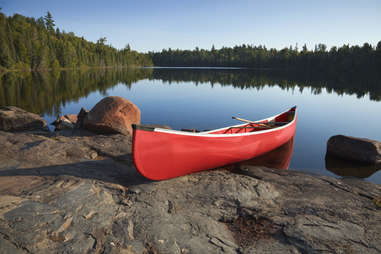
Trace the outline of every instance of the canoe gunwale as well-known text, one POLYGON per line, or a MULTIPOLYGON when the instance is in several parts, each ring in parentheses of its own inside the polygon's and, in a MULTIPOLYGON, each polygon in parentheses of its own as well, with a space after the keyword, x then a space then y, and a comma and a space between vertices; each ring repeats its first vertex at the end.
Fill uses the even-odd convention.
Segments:
MULTIPOLYGON (((149 127, 141 125, 133 124, 132 123, 132 128, 134 129, 148 131, 155 131, 155 128, 153 127, 149 127)), ((158 129, 157 127, 156 129, 158 129)))
POLYGON ((296 106, 295 106, 283 112, 273 116, 263 119, 252 122, 255 123, 259 123, 265 121, 270 121, 281 115, 290 111, 295 107, 295 114, 293 120, 284 125, 277 127, 269 129, 262 130, 251 132, 242 133, 224 134, 211 134, 211 132, 221 131, 222 130, 237 127, 245 126, 247 123, 240 124, 207 131, 196 133, 177 130, 172 130, 161 128, 157 128, 149 127, 138 125, 133 124, 132 126, 134 129, 148 131, 178 135, 191 136, 198 136, 214 138, 219 137, 231 137, 244 136, 264 134, 265 133, 278 131, 288 127, 296 121, 297 117, 296 106))

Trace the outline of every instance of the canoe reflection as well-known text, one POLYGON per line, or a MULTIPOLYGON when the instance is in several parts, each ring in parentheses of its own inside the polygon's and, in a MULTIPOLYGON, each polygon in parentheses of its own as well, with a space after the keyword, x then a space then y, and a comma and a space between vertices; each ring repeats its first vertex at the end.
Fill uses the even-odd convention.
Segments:
POLYGON ((290 162, 292 157, 294 145, 294 137, 292 137, 288 142, 277 148, 267 153, 257 157, 244 161, 240 162, 239 165, 264 166, 270 168, 287 169, 289 168, 290 162))
POLYGON ((349 177, 367 178, 374 174, 376 172, 381 169, 381 164, 368 164, 343 160, 334 156, 326 154, 325 161, 326 168, 329 172, 330 171, 339 176, 346 177, 351 176, 349 177))

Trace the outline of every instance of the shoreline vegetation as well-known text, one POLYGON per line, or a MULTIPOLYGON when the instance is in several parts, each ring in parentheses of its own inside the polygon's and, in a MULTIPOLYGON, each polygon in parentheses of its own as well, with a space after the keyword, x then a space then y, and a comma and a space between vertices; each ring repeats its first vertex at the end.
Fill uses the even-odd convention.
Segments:
POLYGON ((286 70, 310 75, 341 76, 345 75, 368 76, 380 76, 381 62, 381 40, 375 46, 368 43, 358 46, 345 45, 328 49, 325 44, 318 44, 310 51, 305 44, 300 49, 298 45, 286 47, 282 49, 268 48, 263 45, 244 44, 232 47, 223 47, 217 50, 214 46, 209 50, 196 47, 194 50, 164 49, 160 52, 140 53, 132 49, 128 43, 123 49, 118 49, 106 44, 107 40, 104 36, 94 43, 77 36, 72 32, 66 32, 56 28, 51 13, 47 12, 46 16, 36 19, 17 14, 8 17, 0 11, 0 72, 13 71, 40 71, 99 68, 150 67, 155 66, 178 67, 222 67, 249 68, 259 70, 286 70))
POLYGON ((58 68, 49 68, 33 70, 34 69, 1 69, 1 66, 0 69, 0 76, 6 74, 6 73, 19 72, 35 72, 43 74, 44 73, 52 72, 73 71, 78 71, 83 72, 81 71, 102 70, 109 70, 113 69, 118 70, 124 69, 143 68, 148 67, 155 68, 152 66, 145 66, 135 65, 125 66, 121 66, 115 65, 117 66, 85 66, 70 68, 66 68, 62 67, 58 68))
POLYGON ((131 49, 129 45, 120 50, 106 44, 107 40, 105 37, 101 38, 95 43, 87 41, 83 37, 79 37, 71 32, 60 31, 60 29, 55 27, 54 21, 49 11, 45 17, 41 17, 37 19, 23 16, 18 13, 8 17, 0 12, 0 67, 3 71, 14 70, 32 70, 36 71, 41 70, 82 69, 96 67, 147 66, 152 66, 152 62, 147 54, 143 54, 131 49))
POLYGON ((224 47, 215 50, 214 45, 211 50, 200 49, 196 47, 194 50, 164 49, 160 52, 148 52, 155 66, 188 67, 239 67, 243 68, 288 70, 301 72, 334 74, 335 73, 365 74, 377 72, 381 67, 381 41, 375 46, 365 42, 362 47, 357 45, 354 46, 344 45, 340 47, 335 46, 328 50, 326 44, 317 44, 313 50, 308 50, 305 44, 300 51, 297 45, 284 48, 280 50, 272 48, 269 49, 262 45, 257 46, 244 44, 232 47, 224 47))

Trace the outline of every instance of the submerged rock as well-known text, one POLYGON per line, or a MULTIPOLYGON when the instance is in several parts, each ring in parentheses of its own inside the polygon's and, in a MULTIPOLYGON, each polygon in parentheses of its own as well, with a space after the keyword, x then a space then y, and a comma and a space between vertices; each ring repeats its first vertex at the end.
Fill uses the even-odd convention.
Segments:
POLYGON ((12 106, 0 106, 0 130, 7 131, 49 131, 46 121, 42 119, 39 115, 25 111, 25 110, 12 106))
POLYGON ((377 141, 369 139, 341 135, 337 135, 332 137, 328 140, 327 147, 327 154, 336 156, 343 159, 367 163, 377 164, 381 163, 381 143, 377 141))
POLYGON ((114 96, 110 96, 103 99, 94 106, 87 115, 84 121, 84 127, 89 130, 99 133, 111 133, 120 133, 126 135, 132 135, 132 124, 140 124, 140 110, 136 105, 129 101, 121 97, 114 96))

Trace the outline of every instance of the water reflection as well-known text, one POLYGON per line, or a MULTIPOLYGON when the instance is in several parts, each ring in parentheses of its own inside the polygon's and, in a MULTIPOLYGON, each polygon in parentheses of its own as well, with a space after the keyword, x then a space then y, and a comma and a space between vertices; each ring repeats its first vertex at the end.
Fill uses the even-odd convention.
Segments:
POLYGON ((298 88, 301 92, 305 88, 311 88, 312 94, 320 94, 325 88, 328 93, 334 92, 339 95, 355 95, 359 98, 369 94, 371 100, 381 100, 381 73, 378 75, 363 75, 347 74, 343 75, 331 74, 314 74, 306 72, 273 70, 233 69, 191 69, 187 68, 181 69, 159 68, 155 68, 153 74, 152 79, 159 79, 171 83, 190 81, 195 82, 196 84, 209 82, 212 86, 216 84, 231 86, 243 89, 255 87, 261 89, 266 86, 278 86, 283 89, 291 89, 298 88))
POLYGON ((61 113, 61 108, 67 103, 88 96, 90 92, 98 91, 105 94, 108 89, 120 83, 130 88, 131 84, 143 79, 160 80, 169 84, 187 81, 193 82, 196 86, 203 83, 210 83, 212 87, 216 84, 244 89, 253 88, 260 90, 267 86, 277 86, 285 90, 294 89, 301 91, 306 87, 311 88, 312 94, 320 94, 325 88, 328 93, 334 92, 340 95, 345 94, 355 94, 358 98, 369 94, 371 100, 381 100, 381 78, 373 77, 339 77, 311 76, 307 73, 297 73, 277 71, 258 71, 247 69, 194 69, 146 68, 136 69, 103 69, 80 71, 82 70, 55 72, 25 72, 11 72, 0 75, 0 106, 7 105, 13 105, 38 114, 57 115, 61 113))
POLYGON ((330 155, 326 155, 325 160, 326 165, 326 169, 335 174, 342 177, 350 177, 367 178, 369 177, 378 171, 381 170, 381 165, 369 164, 362 163, 343 160, 334 156, 330 155))
POLYGON ((98 91, 105 94, 108 89, 120 83, 124 84, 130 88, 131 84, 152 75, 152 69, 100 69, 96 70, 90 70, 84 71, 80 70, 56 72, 9 72, 0 76, 0 106, 13 105, 38 114, 60 115, 61 109, 66 103, 79 100, 80 98, 88 96, 91 92, 98 91))
POLYGON ((288 169, 290 164, 294 148, 294 137, 292 137, 288 142, 277 148, 267 153, 257 157, 239 163, 239 166, 247 165, 256 166, 264 166, 270 168, 284 169, 288 169))

